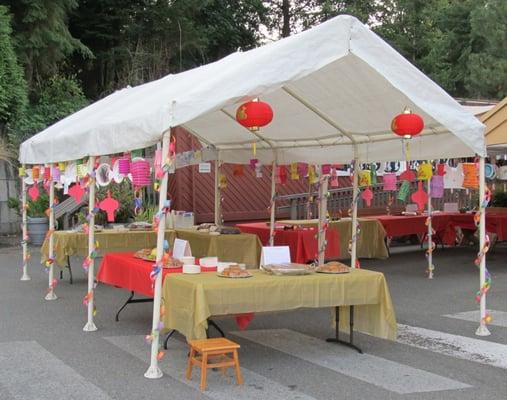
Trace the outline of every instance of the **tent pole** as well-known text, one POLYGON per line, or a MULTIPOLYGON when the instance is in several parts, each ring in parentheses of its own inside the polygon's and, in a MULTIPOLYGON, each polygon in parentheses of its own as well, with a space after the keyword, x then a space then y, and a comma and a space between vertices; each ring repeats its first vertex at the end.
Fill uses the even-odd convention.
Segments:
MULTIPOLYGON (((58 298, 54 292, 55 285, 54 278, 54 236, 53 234, 55 225, 54 222, 54 187, 54 183, 53 179, 50 179, 49 194, 49 228, 48 235, 49 233, 48 244, 48 260, 50 261, 48 279, 48 291, 45 297, 45 300, 55 300, 58 298)), ((52 166, 54 164, 49 164, 52 166)))
POLYGON ((319 210, 318 233, 318 265, 323 265, 325 261, 326 235, 326 231, 325 224, 327 216, 327 204, 328 182, 328 174, 322 177, 319 187, 319 210))
MULTIPOLYGON (((21 240, 23 261, 21 281, 27 281, 31 280, 30 276, 29 276, 27 271, 29 258, 28 253, 28 246, 27 221, 27 197, 26 188, 25 177, 24 174, 21 178, 22 194, 22 242, 21 240)), ((25 166, 23 163, 22 168, 24 172, 25 166)))
POLYGON ((276 152, 275 155, 275 159, 272 164, 271 185, 270 211, 270 228, 269 245, 274 246, 275 222, 275 216, 276 206, 275 202, 276 192, 276 184, 275 177, 277 162, 276 152))
MULTIPOLYGON (((483 252, 486 242, 485 205, 483 204, 485 197, 485 158, 480 156, 479 165, 479 208, 480 216, 479 231, 480 237, 479 252, 483 252)), ((486 322, 486 292, 480 298, 480 324, 476 331, 476 335, 481 336, 489 336, 490 332, 487 327, 486 322)), ((486 252, 484 252, 479 265, 480 271, 480 288, 482 288, 486 280, 486 252)))
MULTIPOLYGON (((154 292, 153 311, 151 352, 150 365, 144 376, 150 379, 160 378, 163 374, 158 365, 159 341, 159 337, 160 333, 159 328, 161 312, 162 270, 156 276, 154 284, 154 292)), ((157 240, 156 265, 160 265, 163 256, 164 250, 165 222, 165 217, 160 218, 157 234, 157 240)), ((159 213, 163 211, 167 200, 168 178, 168 172, 165 168, 160 187, 159 198, 159 213)), ((168 154, 171 131, 169 129, 163 133, 162 146, 162 162, 164 166, 166 159, 170 156, 168 154)))
POLYGON ((352 203, 351 243, 351 268, 356 268, 357 264, 357 243, 358 239, 357 230, 358 225, 357 216, 358 195, 359 195, 358 183, 359 161, 357 155, 357 151, 355 148, 354 161, 353 188, 352 203))
POLYGON ((217 160, 215 160, 215 170, 214 183, 215 187, 214 212, 214 223, 217 227, 222 225, 221 217, 221 200, 220 177, 220 157, 218 152, 217 160))
POLYGON ((433 270, 432 253, 433 241, 432 237, 433 233, 432 222, 432 212, 431 193, 431 189, 430 178, 427 181, 427 189, 428 201, 427 205, 428 223, 427 225, 428 229, 427 233, 428 253, 428 279, 433 279, 433 270))
POLYGON ((94 282, 95 274, 94 276, 95 257, 93 253, 96 251, 95 246, 95 214, 93 211, 95 207, 96 181, 93 172, 95 164, 95 156, 90 156, 88 162, 89 184, 89 203, 88 207, 89 211, 89 215, 88 248, 88 260, 90 263, 88 266, 88 283, 87 294, 85 298, 87 303, 87 322, 83 328, 83 331, 88 332, 92 332, 98 330, 93 320, 94 314, 94 282))

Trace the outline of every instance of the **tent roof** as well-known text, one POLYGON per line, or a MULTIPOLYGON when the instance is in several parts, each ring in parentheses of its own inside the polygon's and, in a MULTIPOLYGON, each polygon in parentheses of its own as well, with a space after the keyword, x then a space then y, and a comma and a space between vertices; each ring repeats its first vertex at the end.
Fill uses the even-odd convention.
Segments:
POLYGON ((507 145, 507 97, 486 113, 479 118, 486 126, 486 142, 488 146, 499 145, 507 145))
POLYGON ((390 131, 391 120, 407 106, 424 118, 425 128, 422 134, 410 141, 410 156, 414 159, 449 158, 485 154, 484 126, 438 86, 417 69, 385 42, 354 17, 343 15, 332 19, 310 30, 246 52, 238 52, 213 63, 132 88, 123 89, 71 115, 24 142, 20 150, 20 162, 29 164, 70 160, 92 155, 110 154, 150 146, 160 140, 163 132, 172 126, 182 126, 198 137, 203 143, 217 147, 223 161, 247 163, 252 156, 251 143, 257 141, 257 158, 264 162, 272 161, 275 148, 280 163, 303 161, 311 163, 348 162, 353 158, 354 148, 362 161, 386 161, 406 158, 400 139, 390 131), (274 121, 262 130, 259 139, 235 121, 235 110, 240 103, 258 97, 270 104, 274 111, 274 121))

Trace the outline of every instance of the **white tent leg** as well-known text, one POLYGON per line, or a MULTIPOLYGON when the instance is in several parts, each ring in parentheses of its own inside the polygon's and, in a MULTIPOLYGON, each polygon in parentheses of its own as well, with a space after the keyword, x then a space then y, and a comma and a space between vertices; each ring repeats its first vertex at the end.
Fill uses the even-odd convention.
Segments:
POLYGON ((324 226, 327 216, 327 203, 328 181, 328 176, 324 176, 321 181, 319 188, 319 210, 318 233, 318 264, 323 265, 325 261, 325 253, 326 243, 325 245, 326 238, 324 226))
MULTIPOLYGON (((479 226, 480 242, 479 246, 480 252, 484 248, 486 241, 485 206, 484 208, 483 202, 485 198, 485 161, 484 157, 480 157, 479 168, 479 202, 480 222, 479 226)), ((480 297, 480 324, 476 331, 476 335, 481 336, 489 336, 490 332, 487 327, 485 319, 486 315, 486 293, 480 297)), ((482 287, 486 279, 486 254, 484 254, 480 263, 480 287, 482 287)))
POLYGON ((220 177, 220 168, 221 164, 218 156, 215 162, 215 173, 214 182, 215 186, 214 213, 214 222, 216 226, 222 226, 221 215, 221 200, 220 177))
MULTIPOLYGON (((28 247, 27 238, 28 240, 27 231, 27 208, 26 210, 27 200, 26 189, 25 176, 21 176, 22 194, 22 239, 21 243, 22 247, 22 255, 23 259, 22 274, 21 281, 27 281, 31 280, 30 276, 29 276, 27 271, 28 265, 28 247)), ((23 164, 22 168, 25 169, 25 165, 23 164)))
POLYGON ((55 225, 54 222, 54 184, 54 180, 50 178, 49 195, 49 228, 48 259, 53 260, 49 266, 48 281, 48 291, 45 297, 45 300, 56 300, 57 297, 54 291, 54 236, 53 234, 55 225))
MULTIPOLYGON (((158 365, 159 339, 160 334, 159 329, 161 301, 162 281, 162 270, 156 276, 154 287, 153 316, 151 336, 152 334, 150 365, 144 376, 150 379, 156 379, 162 377, 163 374, 158 365)), ((157 243, 156 264, 160 266, 164 251, 165 218, 160 218, 157 234, 157 243)), ((159 212, 163 211, 167 199, 168 177, 168 172, 165 171, 161 182, 159 196, 159 212)), ((168 156, 170 133, 170 129, 163 133, 162 150, 162 159, 164 164, 168 156)))
MULTIPOLYGON (((88 245, 88 255, 90 262, 88 269, 88 288, 87 295, 88 299, 87 310, 87 322, 83 328, 83 331, 88 332, 96 331, 97 328, 93 321, 94 313, 94 269, 95 261, 91 254, 95 251, 95 215, 93 211, 95 207, 95 197, 96 189, 95 178, 93 174, 91 174, 89 184, 89 215, 90 217, 89 222, 88 245)), ((92 172, 95 164, 95 157, 90 155, 88 163, 88 171, 92 172)))
POLYGON ((427 204, 428 222, 427 240, 428 244, 428 279, 433 279, 433 275, 432 248, 433 242, 432 235, 433 237, 432 220, 431 216, 432 214, 431 191, 431 184, 429 179, 427 182, 427 186, 428 202, 427 204))
POLYGON ((357 199, 359 192, 358 184, 359 160, 355 156, 354 163, 353 188, 352 200, 352 204, 351 239, 352 240, 351 247, 351 268, 356 268, 357 260, 357 243, 358 239, 357 234, 357 228, 358 224, 357 217, 357 207, 358 203, 357 199))
POLYGON ((275 218, 276 204, 275 205, 276 187, 276 183, 275 178, 276 168, 277 164, 275 159, 272 164, 271 184, 271 188, 270 211, 270 228, 269 245, 274 247, 275 218))

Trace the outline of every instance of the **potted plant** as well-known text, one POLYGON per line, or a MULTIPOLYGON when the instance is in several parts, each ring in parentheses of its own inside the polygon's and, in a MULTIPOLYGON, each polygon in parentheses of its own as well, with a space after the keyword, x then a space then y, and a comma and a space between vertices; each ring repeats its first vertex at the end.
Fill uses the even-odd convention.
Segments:
MULTIPOLYGON (((41 192, 39 196, 36 200, 28 200, 27 219, 27 225, 29 240, 30 243, 36 245, 42 245, 47 233, 49 225, 49 221, 46 212, 49 206, 49 200, 48 196, 45 192, 41 192)), ((17 210, 21 216, 22 203, 17 199, 13 198, 8 198, 8 206, 17 210)))

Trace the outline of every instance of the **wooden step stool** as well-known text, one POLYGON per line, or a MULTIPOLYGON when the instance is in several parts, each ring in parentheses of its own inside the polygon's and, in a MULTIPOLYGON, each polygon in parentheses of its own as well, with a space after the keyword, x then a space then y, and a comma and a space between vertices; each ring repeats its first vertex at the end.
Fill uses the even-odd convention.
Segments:
POLYGON ((201 377, 200 388, 203 392, 206 387, 206 383, 207 369, 212 368, 221 368, 223 376, 225 375, 227 368, 231 366, 235 366, 237 385, 243 384, 237 350, 241 346, 225 338, 213 338, 208 339, 194 340, 189 342, 190 352, 186 374, 186 379, 191 379, 193 364, 201 368, 201 377), (209 363, 209 357, 219 357, 219 362, 209 363), (227 355, 232 353, 232 359, 227 355))

